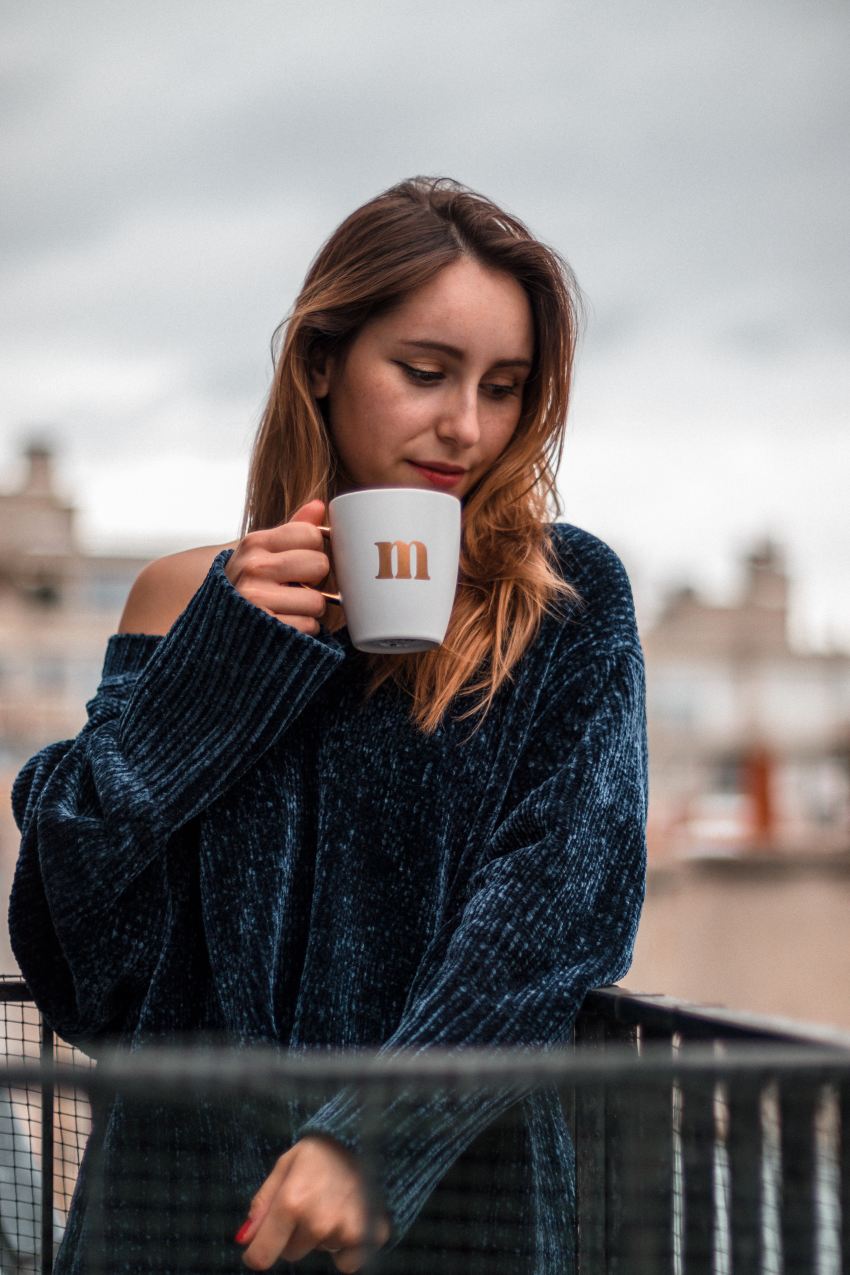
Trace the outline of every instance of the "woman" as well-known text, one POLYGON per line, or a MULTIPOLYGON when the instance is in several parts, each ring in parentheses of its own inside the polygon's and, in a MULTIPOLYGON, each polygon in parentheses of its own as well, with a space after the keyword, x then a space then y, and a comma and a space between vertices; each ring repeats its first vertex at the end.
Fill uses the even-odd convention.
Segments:
MULTIPOLYGON (((587 531, 552 522, 576 336, 576 291, 567 267, 514 217, 454 181, 416 179, 399 184, 350 215, 318 254, 287 323, 251 466, 243 536, 236 542, 164 558, 144 570, 133 588, 81 736, 43 750, 20 773, 13 800, 23 839, 10 912, 14 949, 37 1004, 61 1036, 90 1050, 116 1038, 131 1047, 188 1034, 297 1049, 367 1047, 387 1055, 434 1046, 555 1046, 565 1042, 587 989, 618 980, 628 967, 644 892, 646 771, 643 664, 629 584, 617 555, 587 531), (351 489, 390 486, 451 490, 462 502, 462 550, 457 598, 444 646, 423 654, 367 656, 352 650, 341 611, 329 611, 318 587, 330 571, 321 530, 329 498, 351 489)), ((89 1160, 97 1148, 111 1210, 111 1271, 279 1269, 357 1271, 368 1255, 358 1096, 344 1089, 293 1124, 289 1147, 238 1121, 196 1120, 191 1137, 165 1120, 149 1164, 173 1166, 160 1230, 121 1194, 117 1164, 153 1122, 116 1102, 91 1138, 57 1271, 86 1270, 89 1160), (205 1203, 204 1172, 219 1158, 231 1189, 223 1209, 230 1236, 205 1203), (202 1214, 194 1241, 181 1228, 193 1208, 202 1214)), ((457 1270, 560 1275, 571 1263, 572 1151, 559 1104, 538 1092, 518 1104, 434 1095, 416 1105, 388 1100, 381 1112, 380 1271, 457 1270), (451 1193, 471 1170, 485 1207, 462 1220, 460 1241, 436 1227, 451 1193)))

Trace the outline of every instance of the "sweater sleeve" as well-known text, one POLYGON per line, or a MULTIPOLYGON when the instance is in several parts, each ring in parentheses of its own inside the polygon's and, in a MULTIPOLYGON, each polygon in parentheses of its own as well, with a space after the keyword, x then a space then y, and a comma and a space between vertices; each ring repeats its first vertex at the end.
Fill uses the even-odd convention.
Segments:
MULTIPOLYGON (((608 650, 563 683, 563 691, 545 713, 532 786, 508 812, 481 853, 452 918, 433 939, 419 967, 398 1027, 379 1054, 415 1054, 429 1047, 554 1047, 568 1043, 576 1014, 588 989, 618 981, 629 968, 644 893, 646 812, 648 795, 644 668, 640 647, 608 650), (577 703, 581 709, 581 726, 575 731, 577 703)), ((478 1090, 461 1094, 400 1092, 368 1115, 380 1149, 379 1189, 393 1226, 388 1248, 398 1243, 445 1172, 476 1136, 521 1095, 516 1092, 478 1090)), ((363 1155, 364 1097, 351 1086, 339 1092, 299 1128, 297 1137, 324 1133, 363 1155)))
POLYGON ((146 987, 160 952, 169 903, 163 859, 168 842, 229 788, 288 729, 343 658, 342 648, 330 635, 315 639, 281 623, 243 598, 223 572, 230 550, 217 556, 203 584, 164 638, 118 635, 110 639, 101 686, 88 707, 89 721, 75 740, 48 746, 26 764, 13 786, 13 810, 23 836, 9 908, 10 937, 21 971, 47 1021, 67 1040, 82 1044, 112 1027, 132 990, 146 987))

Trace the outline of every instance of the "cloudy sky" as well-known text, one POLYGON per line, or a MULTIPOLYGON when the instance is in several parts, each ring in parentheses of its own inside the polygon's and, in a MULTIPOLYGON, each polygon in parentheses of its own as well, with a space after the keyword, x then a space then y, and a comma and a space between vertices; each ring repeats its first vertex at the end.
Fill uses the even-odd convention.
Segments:
POLYGON ((848 259, 848 7, 845 0, 713 0, 710 4, 623 0, 429 0, 203 0, 0 2, 4 191, 1 209, 0 486, 14 485, 21 442, 36 431, 53 439, 88 542, 95 547, 149 543, 166 548, 231 539, 237 532, 249 445, 270 378, 269 341, 320 242, 351 208, 402 177, 422 172, 453 175, 504 203, 570 260, 584 290, 588 313, 561 484, 566 517, 608 540, 624 558, 647 617, 668 585, 687 579, 719 602, 734 598, 741 556, 755 538, 770 534, 783 545, 794 579, 793 635, 800 644, 850 646, 848 405, 850 398, 848 259))

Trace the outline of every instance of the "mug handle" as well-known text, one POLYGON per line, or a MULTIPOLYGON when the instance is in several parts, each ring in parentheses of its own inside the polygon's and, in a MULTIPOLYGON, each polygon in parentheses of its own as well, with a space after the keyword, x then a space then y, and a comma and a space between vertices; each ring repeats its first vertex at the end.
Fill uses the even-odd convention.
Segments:
MULTIPOLYGON (((342 605, 342 598, 340 592, 330 592, 320 589, 316 590, 325 598, 329 601, 337 605, 342 605)), ((326 526, 320 525, 318 529, 321 531, 326 540, 330 543, 330 528, 326 526)), ((307 588, 312 586, 303 586, 307 588)))

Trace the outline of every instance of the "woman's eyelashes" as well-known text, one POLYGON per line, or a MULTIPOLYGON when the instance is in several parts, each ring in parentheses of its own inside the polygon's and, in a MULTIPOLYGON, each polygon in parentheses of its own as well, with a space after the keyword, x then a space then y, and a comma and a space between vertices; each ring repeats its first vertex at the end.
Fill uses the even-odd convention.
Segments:
POLYGON ((506 398, 519 395, 522 386, 515 383, 507 384, 493 383, 483 387, 494 397, 498 399, 506 398))
MULTIPOLYGON (((409 379, 420 385, 431 385, 436 384, 445 379, 445 372, 421 369, 401 361, 396 361, 397 365, 402 369, 409 379)), ((517 395, 521 389, 521 385, 515 382, 509 383, 495 383, 483 382, 480 388, 496 399, 501 399, 517 395)))
POLYGON ((433 384, 443 379, 445 375, 441 372, 421 369, 397 360, 397 365, 401 368, 410 379, 420 384, 433 384))

